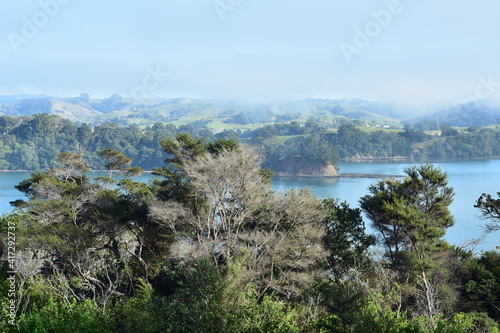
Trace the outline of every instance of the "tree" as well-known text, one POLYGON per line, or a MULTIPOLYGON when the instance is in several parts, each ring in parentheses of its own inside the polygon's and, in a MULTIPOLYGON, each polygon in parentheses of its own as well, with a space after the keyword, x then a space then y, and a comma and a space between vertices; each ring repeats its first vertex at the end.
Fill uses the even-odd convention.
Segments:
POLYGON ((104 187, 100 181, 94 183, 85 175, 87 164, 81 155, 70 153, 61 153, 58 158, 60 166, 41 172, 34 173, 30 178, 20 183, 17 188, 28 195, 27 202, 15 204, 23 208, 29 219, 24 219, 19 229, 23 233, 18 244, 19 251, 38 260, 37 273, 54 294, 64 295, 63 299, 69 304, 73 298, 80 300, 90 299, 103 315, 112 298, 121 297, 128 292, 135 279, 140 278, 147 280, 150 276, 159 273, 158 264, 168 252, 169 242, 168 230, 149 220, 147 207, 153 196, 147 185, 130 179, 139 169, 130 167, 131 160, 118 151, 109 149, 101 152, 111 176, 119 173, 120 179, 107 178, 104 187))
POLYGON ((459 134, 458 130, 455 129, 445 124, 441 126, 441 136, 455 136, 459 134))
POLYGON ((369 187, 370 193, 360 199, 361 208, 366 212, 380 236, 379 240, 385 248, 390 267, 398 271, 401 277, 407 275, 407 281, 413 284, 415 288, 412 294, 412 312, 416 315, 425 315, 434 326, 437 316, 442 313, 442 290, 447 290, 445 269, 436 264, 440 260, 446 260, 444 254, 448 249, 447 243, 441 239, 444 235, 447 228, 453 225, 453 218, 448 207, 452 202, 454 194, 453 189, 448 186, 447 175, 438 168, 430 164, 405 169, 407 177, 400 179, 393 179, 383 180, 369 187))
POLYGON ((478 313, 486 313, 493 319, 500 323, 500 313, 498 304, 500 301, 500 251, 494 250, 483 252, 478 255, 471 250, 466 250, 457 247, 454 260, 454 274, 457 281, 457 289, 459 290, 461 298, 455 312, 478 313))
POLYGON ((68 152, 60 153, 56 159, 56 161, 60 166, 56 168, 52 168, 52 172, 57 174, 61 174, 61 177, 66 181, 71 180, 76 181, 75 177, 78 177, 89 171, 89 167, 83 156, 84 155, 68 152))
POLYGON ((366 252, 369 247, 375 244, 375 237, 365 233, 365 224, 362 218, 360 209, 356 208, 350 208, 346 202, 339 203, 339 199, 324 199, 322 203, 326 214, 325 220, 327 232, 326 237, 326 247, 329 252, 328 267, 331 271, 332 275, 335 279, 342 279, 350 270, 364 268, 370 263, 370 257, 366 252))
POLYGON ((134 176, 138 176, 142 173, 142 169, 138 167, 129 167, 132 162, 132 158, 128 158, 121 152, 111 148, 107 148, 98 152, 99 155, 104 162, 104 167, 108 174, 108 178, 112 179, 114 174, 125 175, 129 177, 134 176))
POLYGON ((187 133, 182 133, 177 135, 176 140, 168 139, 163 139, 160 143, 164 151, 168 154, 168 158, 164 160, 167 166, 157 168, 153 168, 153 174, 164 177, 162 180, 153 180, 153 190, 158 199, 165 200, 173 199, 178 200, 180 199, 187 203, 187 197, 191 190, 190 185, 185 176, 183 170, 185 163, 192 160, 206 152, 206 146, 203 139, 195 139, 187 133))
MULTIPOLYGON (((325 232, 322 223, 322 213, 319 201, 305 191, 296 192, 291 191, 285 195, 276 194, 271 191, 269 182, 262 174, 259 161, 252 152, 224 148, 213 152, 201 153, 195 158, 187 158, 175 151, 173 161, 178 168, 176 172, 180 175, 183 197, 171 197, 166 199, 159 192, 161 201, 154 202, 150 209, 150 217, 169 228, 176 236, 178 244, 174 250, 178 259, 182 260, 209 257, 221 268, 226 267, 229 261, 238 258, 243 258, 245 271, 243 280, 256 286, 260 296, 269 291, 276 291, 283 295, 297 295, 303 287, 311 284, 318 267, 318 261, 326 255, 321 242, 325 232)), ((179 193, 175 188, 172 193, 179 193)))
POLYGON ((430 164, 405 169, 406 177, 402 179, 388 179, 380 181, 376 184, 369 187, 369 194, 360 199, 361 207, 372 221, 374 227, 379 234, 380 240, 386 249, 392 267, 404 269, 416 269, 420 270, 430 263, 426 262, 432 252, 438 250, 442 243, 440 239, 444 236, 446 229, 452 226, 454 222, 449 208, 454 196, 453 188, 448 186, 447 175, 438 168, 430 164))
POLYGON ((491 220, 491 222, 485 225, 485 231, 487 234, 495 232, 500 230, 500 192, 498 192, 499 199, 495 199, 489 194, 484 193, 479 197, 474 206, 475 207, 480 209, 483 218, 491 220))

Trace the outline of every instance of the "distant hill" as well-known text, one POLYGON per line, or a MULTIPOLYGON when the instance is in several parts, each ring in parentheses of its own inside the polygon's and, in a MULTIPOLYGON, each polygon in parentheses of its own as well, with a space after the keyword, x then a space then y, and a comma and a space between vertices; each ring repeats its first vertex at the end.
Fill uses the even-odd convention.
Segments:
POLYGON ((496 106, 483 101, 477 101, 464 104, 459 104, 422 117, 414 118, 407 121, 404 123, 412 124, 418 128, 426 130, 438 130, 443 125, 455 127, 491 126, 500 123, 500 106, 496 106))
POLYGON ((370 101, 359 99, 309 99, 261 103, 252 103, 229 100, 180 98, 160 99, 149 99, 145 101, 138 101, 115 94, 103 99, 93 99, 83 92, 80 96, 67 98, 33 95, 0 96, 0 115, 20 116, 41 113, 55 114, 75 122, 83 122, 97 124, 110 121, 125 125, 136 124, 141 126, 152 125, 157 122, 170 122, 178 126, 201 122, 216 133, 225 129, 254 129, 265 124, 290 121, 304 122, 311 118, 333 119, 339 117, 359 121, 359 125, 389 125, 412 124, 419 129, 428 130, 439 130, 442 125, 457 127, 488 126, 500 123, 500 106, 481 101, 455 105, 424 116, 420 116, 407 120, 406 110, 402 110, 388 102, 370 101))
POLYGON ((396 108, 389 103, 381 102, 373 102, 357 99, 343 99, 339 100, 321 99, 306 99, 302 100, 262 103, 249 103, 227 100, 178 98, 168 99, 150 99, 146 101, 138 101, 114 94, 108 98, 102 99, 91 99, 88 94, 82 93, 79 97, 63 98, 44 96, 21 95, 15 96, 0 96, 0 114, 16 116, 43 113, 55 114, 72 121, 98 124, 107 121, 111 121, 123 124, 151 125, 157 122, 172 122, 178 125, 190 124, 194 122, 202 122, 215 131, 231 128, 254 128, 263 124, 295 120, 300 122, 304 122, 311 117, 343 117, 363 121, 368 124, 397 124, 401 121, 401 117, 396 108))
POLYGON ((89 119, 98 118, 102 113, 91 108, 61 100, 57 100, 53 102, 52 101, 51 114, 55 114, 59 116, 76 122, 85 121, 89 119))
POLYGON ((39 95, 24 94, 20 95, 0 95, 0 104, 6 104, 17 103, 25 99, 33 99, 48 98, 52 98, 52 97, 44 95, 39 95))

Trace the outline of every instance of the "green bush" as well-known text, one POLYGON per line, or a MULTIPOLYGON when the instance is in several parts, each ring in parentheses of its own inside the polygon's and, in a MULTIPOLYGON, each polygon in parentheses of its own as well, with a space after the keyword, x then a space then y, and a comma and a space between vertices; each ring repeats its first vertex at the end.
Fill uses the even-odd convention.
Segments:
POLYGON ((107 320, 100 315, 94 306, 91 301, 77 302, 75 301, 69 305, 66 305, 61 302, 56 302, 51 299, 42 308, 35 310, 31 313, 21 315, 18 321, 18 328, 10 326, 4 332, 29 333, 111 333, 114 331, 108 328, 107 320))

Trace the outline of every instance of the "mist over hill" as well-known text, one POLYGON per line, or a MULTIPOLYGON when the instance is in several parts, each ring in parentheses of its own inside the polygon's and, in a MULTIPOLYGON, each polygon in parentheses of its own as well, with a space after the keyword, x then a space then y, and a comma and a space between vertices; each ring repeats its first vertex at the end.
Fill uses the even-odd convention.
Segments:
POLYGON ((464 104, 458 104, 427 115, 411 119, 404 123, 412 124, 416 127, 425 130, 438 130, 443 125, 455 127, 492 126, 500 123, 500 106, 486 101, 475 101, 464 104))
POLYGON ((231 128, 244 128, 249 126, 296 120, 304 122, 312 117, 333 118, 343 118, 361 121, 359 125, 396 125, 411 124, 418 128, 426 130, 437 130, 443 125, 458 127, 485 126, 497 124, 500 118, 500 106, 482 101, 459 104, 432 112, 423 116, 409 118, 407 110, 392 103, 381 101, 368 101, 360 99, 305 99, 301 100, 255 103, 232 100, 179 98, 136 100, 114 94, 107 98, 99 99, 92 98, 83 92, 80 96, 66 98, 35 95, 24 95, 0 96, 0 115, 14 116, 31 115, 42 113, 54 114, 75 122, 98 124, 109 121, 124 125, 151 125, 157 122, 171 122, 181 125, 202 122, 216 132, 231 128))

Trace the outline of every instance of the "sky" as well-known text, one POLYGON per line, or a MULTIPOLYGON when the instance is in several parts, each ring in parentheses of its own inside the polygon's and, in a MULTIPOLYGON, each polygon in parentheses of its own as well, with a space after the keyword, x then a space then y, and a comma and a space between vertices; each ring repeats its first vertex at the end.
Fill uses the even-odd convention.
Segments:
POLYGON ((89 93, 91 97, 101 98, 114 94, 136 97, 174 97, 235 99, 254 101, 294 100, 305 98, 357 98, 389 101, 422 107, 442 103, 457 103, 479 99, 500 100, 500 1, 496 0, 355 0, 349 1, 319 0, 37 0, 0 0, 3 9, 0 16, 0 94, 41 94, 66 97, 89 93))

